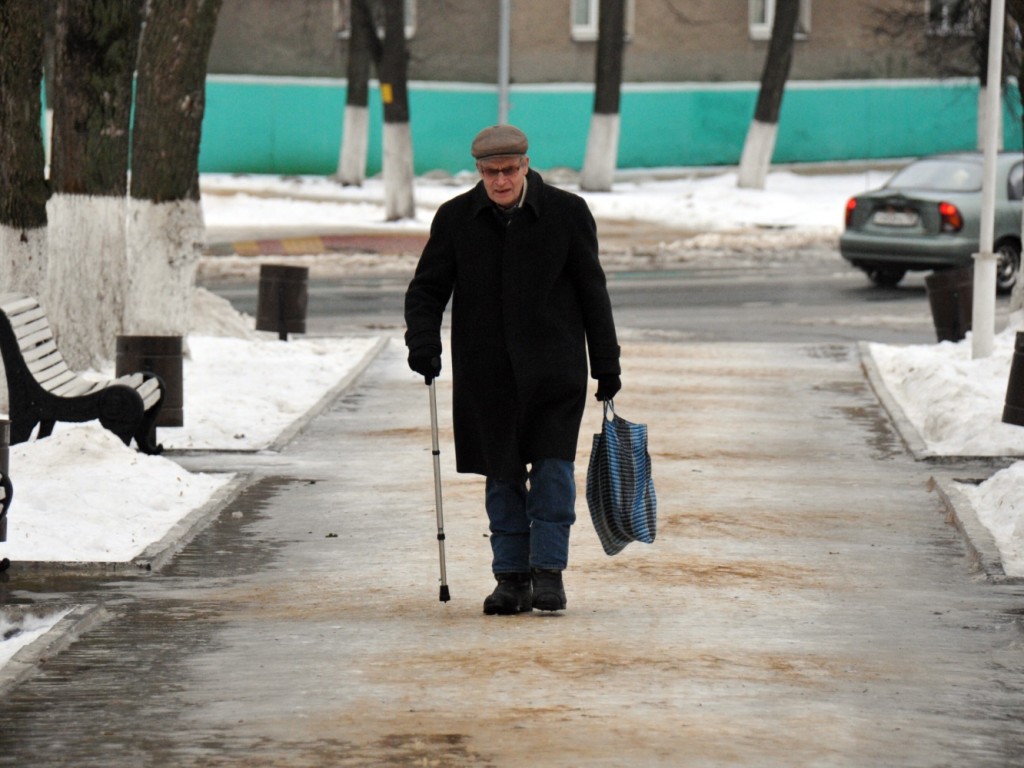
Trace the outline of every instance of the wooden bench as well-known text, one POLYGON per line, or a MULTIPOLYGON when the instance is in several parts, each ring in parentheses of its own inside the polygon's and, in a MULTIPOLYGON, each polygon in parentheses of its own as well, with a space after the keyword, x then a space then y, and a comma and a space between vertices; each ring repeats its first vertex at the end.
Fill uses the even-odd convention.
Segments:
POLYGON ((9 400, 11 445, 29 440, 34 428, 39 424, 38 438, 49 437, 56 422, 82 422, 97 420, 128 445, 134 437, 140 452, 157 455, 163 448, 155 442, 155 423, 164 400, 164 386, 159 377, 151 373, 137 373, 99 381, 88 379, 69 369, 55 342, 51 328, 44 311, 36 299, 23 294, 10 293, 0 295, 0 349, 5 367, 9 400))

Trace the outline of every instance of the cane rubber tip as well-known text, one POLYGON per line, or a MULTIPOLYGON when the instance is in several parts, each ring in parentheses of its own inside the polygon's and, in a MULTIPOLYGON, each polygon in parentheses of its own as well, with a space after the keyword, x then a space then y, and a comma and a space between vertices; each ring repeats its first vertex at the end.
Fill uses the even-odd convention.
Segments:
POLYGON ((444 602, 448 602, 450 599, 449 589, 447 585, 441 585, 440 590, 439 601, 444 602))

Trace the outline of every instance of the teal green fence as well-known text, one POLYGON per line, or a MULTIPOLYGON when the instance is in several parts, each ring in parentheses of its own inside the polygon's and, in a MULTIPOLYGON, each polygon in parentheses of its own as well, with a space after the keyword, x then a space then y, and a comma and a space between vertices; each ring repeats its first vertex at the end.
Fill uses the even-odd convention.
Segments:
MULTIPOLYGON (((892 158, 973 148, 977 140, 977 82, 959 81, 880 81, 790 82, 783 99, 774 163, 790 163, 892 158)), ((200 161, 201 171, 288 174, 331 174, 337 168, 346 92, 344 80, 209 76, 200 161)), ((620 168, 733 165, 738 162, 757 96, 757 84, 624 84, 621 103, 620 168)), ((418 83, 410 83, 411 127, 417 175, 435 170, 455 172, 469 168, 468 147, 477 130, 496 121, 499 100, 496 87, 468 84, 418 83)), ((590 84, 512 86, 509 99, 509 121, 523 128, 531 139, 531 163, 538 168, 581 168, 594 98, 590 84)), ((371 89, 368 175, 380 172, 382 107, 376 87, 371 89)), ((1012 149, 1022 146, 1020 110, 1016 86, 1009 87, 1004 112, 1004 144, 1012 149)))

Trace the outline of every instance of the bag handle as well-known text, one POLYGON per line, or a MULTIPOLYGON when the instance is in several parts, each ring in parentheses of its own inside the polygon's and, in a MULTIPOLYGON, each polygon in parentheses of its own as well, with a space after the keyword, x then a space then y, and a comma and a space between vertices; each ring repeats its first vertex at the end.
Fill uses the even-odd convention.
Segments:
POLYGON ((616 416, 613 399, 609 399, 604 401, 603 402, 603 417, 605 421, 608 421, 608 414, 609 410, 611 411, 613 418, 616 416))

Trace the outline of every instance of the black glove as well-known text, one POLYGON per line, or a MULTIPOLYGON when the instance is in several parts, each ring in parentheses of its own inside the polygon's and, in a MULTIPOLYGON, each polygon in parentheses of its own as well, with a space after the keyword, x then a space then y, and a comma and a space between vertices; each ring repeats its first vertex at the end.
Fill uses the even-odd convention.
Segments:
POLYGON ((441 372, 441 348, 433 345, 426 345, 410 350, 408 358, 409 367, 415 372, 424 376, 425 383, 429 385, 441 372))
POLYGON ((606 375, 598 377, 598 388, 595 396, 597 400, 602 401, 612 400, 621 388, 621 381, 619 375, 606 375))

